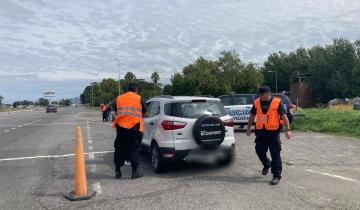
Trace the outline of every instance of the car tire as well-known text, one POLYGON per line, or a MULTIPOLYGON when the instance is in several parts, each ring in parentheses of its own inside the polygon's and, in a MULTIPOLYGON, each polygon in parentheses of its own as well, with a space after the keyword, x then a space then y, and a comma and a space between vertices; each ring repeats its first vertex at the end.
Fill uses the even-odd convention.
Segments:
POLYGON ((219 159, 218 161, 218 165, 222 166, 226 166, 231 164, 234 160, 234 156, 233 152, 226 152, 224 157, 219 159))
POLYGON ((151 147, 151 151, 150 156, 151 154, 151 162, 152 168, 155 173, 160 173, 164 171, 164 163, 161 156, 160 150, 157 144, 155 143, 153 143, 151 147))

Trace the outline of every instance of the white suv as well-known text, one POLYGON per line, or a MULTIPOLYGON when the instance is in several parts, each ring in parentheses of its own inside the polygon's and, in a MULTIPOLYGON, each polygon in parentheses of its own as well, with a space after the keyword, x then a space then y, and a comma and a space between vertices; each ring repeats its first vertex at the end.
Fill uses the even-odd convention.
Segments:
POLYGON ((231 162, 233 157, 233 152, 235 148, 235 143, 233 119, 229 115, 219 99, 215 98, 205 97, 175 96, 157 96, 147 101, 147 105, 149 109, 149 116, 143 120, 145 128, 141 148, 151 154, 151 159, 152 167, 155 172, 162 172, 168 162, 186 159, 191 153, 204 152, 213 156, 217 155, 219 163, 226 164, 231 162))

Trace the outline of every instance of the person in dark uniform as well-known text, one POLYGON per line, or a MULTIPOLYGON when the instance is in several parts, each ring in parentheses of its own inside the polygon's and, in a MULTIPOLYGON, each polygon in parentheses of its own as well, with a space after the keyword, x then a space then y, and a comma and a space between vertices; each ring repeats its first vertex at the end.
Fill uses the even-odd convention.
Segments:
POLYGON ((133 179, 142 177, 144 175, 138 170, 139 164, 139 149, 142 139, 144 128, 143 121, 143 117, 147 117, 147 110, 146 105, 138 94, 138 87, 136 84, 130 83, 127 88, 128 92, 117 97, 116 102, 116 110, 117 115, 113 123, 113 127, 115 127, 117 132, 116 138, 114 142, 115 154, 114 152, 115 174, 116 179, 122 178, 121 167, 124 166, 125 161, 130 161, 132 169, 132 174, 131 178, 133 179))
POLYGON ((291 132, 289 123, 284 106, 279 98, 272 97, 268 86, 263 86, 259 88, 259 98, 255 100, 252 108, 250 112, 250 117, 248 123, 247 131, 247 135, 250 136, 251 134, 251 126, 253 125, 256 115, 255 144, 256 144, 255 149, 258 156, 260 160, 263 165, 262 174, 264 176, 268 174, 270 168, 273 175, 273 178, 271 182, 272 185, 276 185, 280 182, 282 170, 282 163, 280 154, 281 150, 280 132, 283 124, 285 127, 286 132, 285 132, 287 140, 291 138, 291 132), (270 150, 271 158, 271 162, 267 156, 267 151, 270 150))

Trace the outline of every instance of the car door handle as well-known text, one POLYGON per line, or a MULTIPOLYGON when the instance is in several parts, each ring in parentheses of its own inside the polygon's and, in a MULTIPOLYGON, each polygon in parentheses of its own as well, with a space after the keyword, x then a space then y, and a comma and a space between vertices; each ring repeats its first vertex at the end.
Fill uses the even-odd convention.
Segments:
POLYGON ((152 122, 150 123, 148 124, 150 125, 154 125, 154 123, 152 122))

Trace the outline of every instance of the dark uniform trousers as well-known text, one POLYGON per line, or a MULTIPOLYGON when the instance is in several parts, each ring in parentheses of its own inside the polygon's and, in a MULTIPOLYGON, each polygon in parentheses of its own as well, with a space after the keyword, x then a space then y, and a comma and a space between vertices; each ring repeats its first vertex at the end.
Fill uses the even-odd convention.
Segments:
POLYGON ((281 144, 280 137, 279 133, 274 135, 260 135, 256 137, 255 142, 256 144, 255 149, 258 156, 264 167, 269 168, 271 167, 271 171, 274 177, 278 177, 281 178, 282 167, 282 163, 280 154, 281 150, 281 144), (271 156, 271 161, 269 160, 266 154, 269 148, 271 156))
POLYGON ((114 161, 116 169, 114 170, 119 171, 121 167, 124 166, 125 160, 130 161, 133 173, 135 171, 136 171, 139 165, 139 149, 141 142, 142 138, 142 134, 139 130, 138 127, 140 126, 136 126, 133 128, 129 129, 123 128, 117 125, 116 124, 117 133, 116 138, 114 142, 115 153, 114 154, 114 161))

